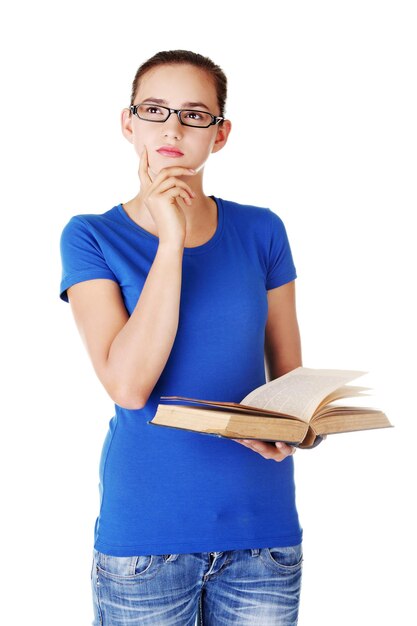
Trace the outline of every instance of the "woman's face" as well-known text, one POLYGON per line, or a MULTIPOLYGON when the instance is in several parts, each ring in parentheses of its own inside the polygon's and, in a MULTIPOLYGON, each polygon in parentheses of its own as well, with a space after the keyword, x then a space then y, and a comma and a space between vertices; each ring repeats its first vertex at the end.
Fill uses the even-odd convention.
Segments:
MULTIPOLYGON (((132 143, 139 157, 145 145, 147 149, 150 169, 156 175, 161 168, 178 165, 199 170, 203 167, 210 154, 221 149, 226 142, 231 126, 228 120, 223 121, 223 128, 213 125, 206 128, 198 128, 182 125, 176 114, 172 114, 165 122, 157 123, 139 119, 136 115, 128 116, 125 108, 122 114, 122 128, 124 136, 132 143), (173 157, 160 154, 157 149, 169 145, 183 152, 183 156, 173 157)), ((142 77, 135 97, 134 104, 145 102, 152 104, 152 99, 160 99, 166 101, 158 103, 164 106, 176 109, 186 108, 207 111, 214 115, 220 115, 217 103, 216 91, 211 78, 207 73, 191 65, 163 65, 150 70, 142 77), (185 102, 202 103, 206 106, 184 106, 185 102)))

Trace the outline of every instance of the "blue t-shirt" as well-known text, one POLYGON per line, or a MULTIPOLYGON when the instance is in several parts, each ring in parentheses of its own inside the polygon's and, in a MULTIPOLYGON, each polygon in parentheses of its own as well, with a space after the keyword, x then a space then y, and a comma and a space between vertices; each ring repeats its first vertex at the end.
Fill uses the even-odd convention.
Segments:
MULTIPOLYGON (((168 361, 145 406, 141 409, 130 410, 117 405, 104 442, 100 465, 100 510, 95 526, 95 549, 107 554, 117 556, 203 552, 294 545, 302 541, 302 533, 296 508, 293 457, 288 457, 282 462, 267 460, 257 453, 231 440, 183 430, 160 427, 148 423, 154 415, 161 396, 177 395, 208 400, 240 402, 250 391, 266 382, 264 355, 265 328, 268 307, 267 291, 294 280, 296 273, 284 225, 281 219, 270 209, 241 204, 212 196, 218 206, 218 226, 212 238, 200 246, 184 249, 178 330, 168 361)), ((134 222, 120 204, 104 213, 76 215, 64 227, 61 237, 62 275, 59 297, 68 302, 66 289, 75 283, 98 278, 114 280, 119 284, 128 314, 133 312, 157 251, 159 239, 134 222)))

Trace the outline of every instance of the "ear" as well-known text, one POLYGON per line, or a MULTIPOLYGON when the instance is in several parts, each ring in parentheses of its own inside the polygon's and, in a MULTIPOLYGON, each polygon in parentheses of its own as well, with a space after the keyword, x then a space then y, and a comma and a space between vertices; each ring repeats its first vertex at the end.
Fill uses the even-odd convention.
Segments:
POLYGON ((121 128, 123 136, 131 143, 133 143, 132 119, 132 114, 128 108, 124 108, 121 113, 121 128))
POLYGON ((223 122, 221 126, 218 126, 217 134, 212 149, 212 154, 222 149, 226 143, 229 135, 231 131, 232 125, 231 121, 226 119, 223 122))

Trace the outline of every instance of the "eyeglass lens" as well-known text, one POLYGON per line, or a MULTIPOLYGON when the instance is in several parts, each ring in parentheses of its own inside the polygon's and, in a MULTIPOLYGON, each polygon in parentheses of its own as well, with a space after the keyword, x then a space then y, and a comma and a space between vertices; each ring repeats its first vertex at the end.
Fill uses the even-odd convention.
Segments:
MULTIPOLYGON (((167 108, 148 104, 139 104, 137 107, 137 114, 142 119, 150 121, 162 122, 168 119, 169 111, 167 108)), ((182 122, 187 125, 194 126, 199 126, 203 127, 212 124, 212 119, 211 115, 202 111, 190 110, 182 110, 180 114, 182 122)))

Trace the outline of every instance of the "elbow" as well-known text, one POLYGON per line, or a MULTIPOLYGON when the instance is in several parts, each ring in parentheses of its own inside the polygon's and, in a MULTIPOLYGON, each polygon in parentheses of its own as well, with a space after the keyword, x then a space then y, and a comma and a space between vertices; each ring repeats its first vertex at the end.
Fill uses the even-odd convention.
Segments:
POLYGON ((100 377, 100 379, 108 394, 114 403, 122 408, 129 410, 139 410, 145 407, 151 394, 144 392, 143 385, 138 386, 137 381, 127 381, 125 375, 121 376, 117 376, 112 372, 108 370, 100 377))
POLYGON ((144 408, 146 402, 143 397, 136 392, 131 389, 121 388, 116 389, 108 390, 110 396, 115 403, 122 408, 129 410, 138 410, 144 408))
POLYGON ((143 409, 145 405, 144 403, 140 401, 136 402, 134 400, 128 399, 126 401, 122 399, 121 401, 116 402, 117 405, 124 409, 129 410, 138 410, 143 409))
POLYGON ((142 399, 129 395, 122 395, 118 394, 118 395, 112 398, 115 403, 122 408, 129 410, 138 410, 143 409, 146 404, 142 399))

